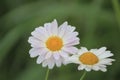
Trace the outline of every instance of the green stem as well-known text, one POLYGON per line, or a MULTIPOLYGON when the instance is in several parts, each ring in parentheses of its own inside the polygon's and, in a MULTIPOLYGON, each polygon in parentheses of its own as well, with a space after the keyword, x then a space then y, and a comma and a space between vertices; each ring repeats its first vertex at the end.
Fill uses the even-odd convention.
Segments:
POLYGON ((82 80, 83 80, 87 72, 85 70, 81 78, 79 79, 82 80))
POLYGON ((117 0, 112 0, 113 8, 115 12, 115 15, 117 19, 119 27, 120 27, 120 10, 119 1, 117 0))
POLYGON ((49 73, 49 69, 47 69, 46 76, 45 75, 45 80, 48 80, 49 73))

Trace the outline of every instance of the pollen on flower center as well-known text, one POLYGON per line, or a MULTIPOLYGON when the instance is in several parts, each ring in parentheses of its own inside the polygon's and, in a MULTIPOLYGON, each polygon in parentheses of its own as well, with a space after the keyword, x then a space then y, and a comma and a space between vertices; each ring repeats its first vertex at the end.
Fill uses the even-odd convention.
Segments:
POLYGON ((82 54, 79 58, 80 61, 84 64, 89 65, 93 65, 97 63, 98 63, 99 60, 97 56, 91 52, 86 52, 82 54))
POLYGON ((56 36, 51 36, 51 38, 50 36, 46 42, 46 45, 48 49, 52 51, 56 51, 61 50, 62 46, 63 46, 63 42, 62 39, 56 36))

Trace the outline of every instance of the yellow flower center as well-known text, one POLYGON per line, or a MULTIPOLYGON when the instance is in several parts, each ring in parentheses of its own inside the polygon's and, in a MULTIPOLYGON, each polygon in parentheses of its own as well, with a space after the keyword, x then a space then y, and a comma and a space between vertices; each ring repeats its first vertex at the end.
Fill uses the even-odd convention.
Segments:
POLYGON ((57 36, 51 36, 51 38, 50 36, 46 42, 46 45, 48 49, 52 51, 56 51, 61 50, 62 46, 63 46, 63 42, 62 39, 57 36))
POLYGON ((99 60, 97 56, 91 52, 86 52, 82 54, 79 58, 80 61, 84 64, 89 65, 93 65, 97 63, 98 63, 99 60))

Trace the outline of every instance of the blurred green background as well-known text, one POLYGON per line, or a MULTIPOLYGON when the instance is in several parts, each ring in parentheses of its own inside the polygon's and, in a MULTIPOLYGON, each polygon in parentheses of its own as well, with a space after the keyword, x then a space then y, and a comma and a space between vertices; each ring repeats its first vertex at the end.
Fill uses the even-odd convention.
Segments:
MULTIPOLYGON (((114 53, 114 57, 112 58, 116 59, 112 66, 108 66, 108 71, 104 73, 104 72, 99 71, 97 72, 93 71, 88 73, 84 80, 120 80, 120 8, 118 0, 0 0, 0 80, 44 80, 47 68, 42 68, 41 65, 36 64, 36 58, 30 58, 29 53, 28 53, 31 47, 30 46, 27 41, 29 36, 31 35, 30 33, 37 27, 41 25, 41 27, 44 23, 53 21, 53 19, 57 19, 60 26, 64 21, 68 21, 70 25, 76 26, 76 30, 79 32, 79 36, 81 40, 81 44, 77 47, 84 46, 88 47, 88 49, 93 48, 99 48, 103 46, 105 46, 114 53)), ((77 69, 77 65, 71 64, 70 64, 66 66, 62 66, 61 68, 56 68, 56 67, 52 70, 50 72, 49 80, 79 80, 83 72, 84 71, 78 71, 77 69)))

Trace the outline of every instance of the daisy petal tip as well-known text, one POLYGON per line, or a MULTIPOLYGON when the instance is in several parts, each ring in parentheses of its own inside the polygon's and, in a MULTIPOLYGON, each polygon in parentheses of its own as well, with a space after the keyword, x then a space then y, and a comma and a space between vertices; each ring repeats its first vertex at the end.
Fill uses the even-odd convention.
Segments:
POLYGON ((112 61, 117 61, 114 59, 112 59, 112 61))
POLYGON ((52 23, 54 24, 58 24, 56 19, 54 19, 52 23))
POLYGON ((30 55, 31 58, 34 58, 34 56, 30 55))
POLYGON ((92 70, 89 68, 85 68, 86 71, 89 72, 92 70))
POLYGON ((53 67, 50 67, 48 66, 49 69, 53 69, 53 67))
POLYGON ((87 48, 82 46, 81 49, 85 48, 86 50, 87 48))
POLYGON ((107 72, 107 69, 105 69, 101 71, 106 72, 107 72))
POLYGON ((37 60, 36 63, 39 64, 41 63, 37 60))
POLYGON ((67 25, 68 25, 68 22, 67 21, 63 22, 67 25))
POLYGON ((108 47, 102 47, 98 49, 101 50, 105 51, 107 48, 108 47))
POLYGON ((30 57, 33 58, 39 56, 35 54, 30 54, 30 57))
POLYGON ((89 50, 85 47, 81 47, 81 49, 79 50, 87 51, 89 50))
POLYGON ((57 20, 55 18, 53 21, 57 22, 57 20))
POLYGON ((82 70, 85 69, 80 66, 78 66, 78 70, 82 70))

